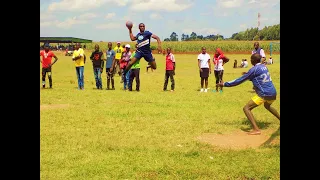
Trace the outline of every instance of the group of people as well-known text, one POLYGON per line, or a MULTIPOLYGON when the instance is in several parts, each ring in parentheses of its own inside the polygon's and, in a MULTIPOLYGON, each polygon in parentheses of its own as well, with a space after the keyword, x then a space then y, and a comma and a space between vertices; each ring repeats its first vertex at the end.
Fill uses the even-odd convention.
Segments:
MULTIPOLYGON (((137 42, 135 51, 131 53, 129 44, 125 45, 125 50, 120 48, 120 43, 117 43, 117 49, 113 51, 111 42, 108 43, 108 48, 105 59, 103 53, 99 48, 99 45, 95 45, 95 51, 91 54, 90 59, 92 60, 97 89, 102 89, 101 73, 103 72, 104 64, 106 60, 107 89, 110 89, 110 80, 113 89, 115 89, 114 84, 114 70, 118 61, 122 71, 120 74, 124 83, 124 89, 128 89, 132 92, 132 83, 134 78, 136 78, 136 90, 139 91, 140 81, 139 77, 140 69, 140 59, 143 57, 152 69, 156 69, 156 63, 151 52, 150 43, 151 38, 156 39, 158 44, 158 48, 159 52, 163 52, 161 48, 161 42, 158 36, 150 32, 145 30, 145 25, 140 22, 139 27, 140 32, 135 37, 132 33, 132 27, 128 27, 130 39, 137 42), (117 55, 117 53, 121 53, 121 56, 117 55)), ((231 87, 236 86, 248 80, 252 82, 256 95, 245 105, 243 109, 246 116, 251 123, 253 128, 249 135, 259 135, 261 132, 256 123, 251 111, 263 103, 265 108, 280 120, 280 115, 271 105, 276 99, 277 93, 272 81, 268 69, 263 62, 265 61, 265 55, 263 49, 259 47, 259 43, 255 42, 251 57, 251 63, 253 67, 239 78, 228 82, 223 82, 224 64, 229 61, 220 48, 217 48, 213 56, 214 72, 216 80, 216 90, 222 92, 222 87, 231 87)), ((208 92, 208 78, 212 71, 211 69, 210 56, 206 51, 206 47, 202 47, 202 52, 198 56, 198 65, 201 81, 201 87, 200 92, 208 92)), ((42 67, 42 84, 44 89, 46 73, 48 73, 50 88, 52 88, 51 66, 59 59, 49 49, 49 45, 45 43, 45 50, 40 52, 42 67), (55 58, 55 62, 51 63, 52 58, 55 58)), ((84 90, 84 66, 86 59, 84 52, 79 43, 77 43, 72 58, 75 63, 79 89, 84 90)), ((174 55, 171 52, 171 48, 167 48, 165 79, 163 90, 166 92, 169 78, 171 81, 171 91, 174 91, 175 85, 174 79, 176 63, 174 55)))

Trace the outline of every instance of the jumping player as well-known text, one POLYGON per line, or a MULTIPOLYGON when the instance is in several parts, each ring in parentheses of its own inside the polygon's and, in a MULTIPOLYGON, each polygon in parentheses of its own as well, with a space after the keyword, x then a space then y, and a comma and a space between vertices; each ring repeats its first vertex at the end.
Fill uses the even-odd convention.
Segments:
POLYGON ((40 56, 42 56, 42 61, 40 57, 40 61, 42 64, 42 88, 45 88, 45 81, 46 75, 48 72, 49 85, 51 89, 52 87, 52 65, 55 64, 58 59, 52 51, 50 51, 49 46, 50 45, 46 43, 44 46, 44 51, 43 49, 40 53, 40 56), (52 61, 52 56, 55 59, 53 63, 51 63, 52 61))
POLYGON ((135 55, 130 61, 126 67, 125 72, 125 73, 129 71, 131 67, 137 60, 137 59, 141 59, 143 57, 146 61, 150 63, 152 69, 156 69, 156 63, 152 55, 152 52, 150 46, 151 38, 156 39, 158 44, 158 49, 161 53, 162 49, 161 46, 161 42, 160 38, 156 35, 150 32, 145 30, 145 24, 141 23, 139 25, 139 29, 140 31, 135 37, 132 32, 132 27, 128 27, 129 31, 130 39, 133 41, 137 40, 138 47, 136 51, 135 55))
POLYGON ((247 80, 253 81, 252 82, 255 90, 257 94, 245 105, 243 109, 246 116, 250 121, 253 127, 253 131, 252 131, 247 134, 251 135, 260 135, 261 132, 257 125, 254 117, 251 111, 252 110, 262 104, 264 104, 264 107, 276 117, 280 120, 280 116, 276 109, 270 106, 276 99, 277 92, 272 82, 270 74, 267 67, 263 64, 261 64, 261 55, 256 53, 251 55, 251 64, 254 66, 250 70, 241 77, 232 81, 226 82, 222 82, 217 85, 221 86, 230 87, 236 86, 242 83, 247 80))

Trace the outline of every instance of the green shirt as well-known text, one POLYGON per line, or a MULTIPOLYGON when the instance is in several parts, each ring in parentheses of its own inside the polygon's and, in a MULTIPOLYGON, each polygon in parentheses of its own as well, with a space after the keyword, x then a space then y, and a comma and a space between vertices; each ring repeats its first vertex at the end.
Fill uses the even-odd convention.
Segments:
MULTIPOLYGON (((131 69, 139 69, 140 67, 140 60, 141 59, 137 60, 136 61, 131 67, 131 69)), ((134 57, 135 53, 134 51, 131 55, 130 59, 134 57)))

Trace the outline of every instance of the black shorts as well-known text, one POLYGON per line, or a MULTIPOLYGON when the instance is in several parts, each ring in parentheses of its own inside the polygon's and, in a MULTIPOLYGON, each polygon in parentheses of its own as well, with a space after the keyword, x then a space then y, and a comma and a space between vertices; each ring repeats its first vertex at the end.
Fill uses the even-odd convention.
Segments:
POLYGON ((51 71, 51 67, 46 67, 48 68, 42 68, 42 73, 52 72, 51 71))
POLYGON ((201 68, 202 72, 200 70, 200 76, 201 78, 205 78, 209 77, 209 68, 201 68))

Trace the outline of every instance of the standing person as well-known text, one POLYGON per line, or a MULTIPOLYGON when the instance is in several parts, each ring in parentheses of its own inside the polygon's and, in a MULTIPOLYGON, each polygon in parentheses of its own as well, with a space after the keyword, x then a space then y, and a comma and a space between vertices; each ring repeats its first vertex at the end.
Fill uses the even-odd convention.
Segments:
POLYGON ((73 53, 72 60, 75 61, 76 73, 78 81, 78 89, 80 90, 84 90, 84 73, 85 57, 84 51, 81 47, 80 49, 80 43, 76 43, 74 52, 73 53))
MULTIPOLYGON (((214 66, 214 71, 216 82, 216 91, 217 93, 219 88, 218 83, 219 83, 223 81, 223 77, 224 69, 223 65, 229 61, 229 58, 226 57, 220 48, 217 48, 215 52, 213 60, 214 66)), ((223 87, 220 87, 220 93, 222 93, 223 87)))
POLYGON ((45 88, 45 83, 46 75, 48 72, 49 85, 51 89, 52 87, 52 65, 55 64, 58 59, 56 55, 49 49, 49 45, 47 42, 44 46, 44 50, 40 51, 40 55, 41 57, 42 55, 42 61, 40 57, 40 63, 42 63, 42 88, 45 88), (53 63, 52 62, 52 56, 55 59, 53 63))
POLYGON ((168 81, 170 76, 171 86, 171 92, 173 92, 175 88, 175 83, 174 79, 176 63, 175 62, 175 58, 173 54, 171 52, 171 48, 169 47, 168 49, 167 47, 166 63, 165 80, 164 84, 163 91, 166 91, 167 89, 168 81))
MULTIPOLYGON (((136 91, 139 92, 140 90, 140 76, 139 78, 140 72, 140 59, 136 61, 131 67, 131 71, 129 77, 129 91, 132 91, 133 79, 135 79, 136 83, 136 91)), ((136 51, 134 51, 131 56, 130 59, 132 59, 135 55, 136 51)), ((138 48, 138 44, 136 44, 135 46, 136 50, 138 48)))
POLYGON ((106 67, 107 83, 107 90, 110 90, 110 82, 111 80, 112 90, 115 90, 114 81, 114 69, 116 61, 115 62, 115 57, 116 53, 115 52, 112 48, 112 43, 110 42, 108 42, 108 50, 106 52, 106 67))
POLYGON ((156 39, 158 44, 158 51, 162 51, 160 38, 156 35, 150 32, 145 30, 145 25, 144 23, 140 23, 139 25, 139 29, 140 31, 135 37, 132 32, 132 28, 128 27, 129 31, 129 35, 131 40, 133 41, 137 40, 138 48, 136 51, 135 55, 130 61, 127 66, 125 70, 126 72, 129 71, 132 65, 133 64, 139 59, 140 59, 143 57, 146 61, 150 63, 152 69, 156 69, 157 66, 156 65, 155 59, 153 58, 151 48, 150 49, 151 38, 156 39))
MULTIPOLYGON (((126 50, 125 51, 122 55, 120 63, 120 68, 123 70, 126 68, 130 60, 131 54, 130 49, 130 45, 128 44, 126 44, 125 47, 126 50)), ((127 90, 128 88, 129 82, 129 78, 130 72, 131 70, 128 71, 123 71, 122 78, 122 80, 121 82, 125 83, 124 84, 124 90, 127 90)))
POLYGON ((211 74, 211 69, 210 56, 207 52, 206 54, 206 48, 204 47, 202 47, 202 54, 201 52, 198 56, 198 65, 200 73, 201 83, 201 88, 200 92, 207 92, 208 85, 208 81, 209 73, 211 74), (205 82, 205 90, 203 87, 205 82))
POLYGON ((100 51, 99 46, 97 43, 95 46, 95 51, 93 51, 90 57, 90 58, 92 61, 93 65, 94 77, 95 77, 96 85, 97 89, 101 89, 102 91, 102 84, 101 73, 103 72, 104 62, 103 53, 104 52, 100 51))
POLYGON ((124 49, 125 48, 121 47, 121 42, 117 42, 117 46, 114 48, 115 54, 116 52, 115 59, 115 68, 114 66, 115 70, 116 71, 114 72, 119 74, 120 77, 122 73, 121 74, 120 67, 120 62, 123 51, 124 53, 124 49))
POLYGON ((252 54, 261 54, 259 55, 263 58, 261 58, 261 63, 264 63, 266 59, 265 53, 263 49, 261 48, 260 47, 259 42, 254 42, 254 48, 252 52, 252 54))
POLYGON ((261 132, 257 125, 254 117, 251 111, 252 110, 262 104, 264 104, 264 107, 271 113, 280 120, 280 115, 271 105, 276 99, 277 93, 272 81, 270 74, 267 67, 260 62, 261 58, 260 54, 251 54, 251 64, 254 66, 250 70, 241 77, 232 81, 219 83, 219 86, 231 87, 236 86, 248 80, 252 81, 255 90, 257 94, 245 105, 243 109, 246 116, 252 124, 253 130, 247 134, 251 135, 260 135, 261 132))

